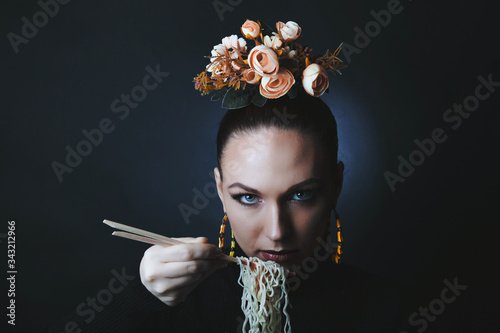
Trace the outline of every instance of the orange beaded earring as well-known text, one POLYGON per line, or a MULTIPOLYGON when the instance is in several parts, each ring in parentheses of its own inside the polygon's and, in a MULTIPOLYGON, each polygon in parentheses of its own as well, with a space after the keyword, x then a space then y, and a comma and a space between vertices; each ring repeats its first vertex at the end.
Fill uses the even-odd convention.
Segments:
MULTIPOLYGON (((337 248, 335 252, 332 256, 332 260, 338 265, 341 261, 341 257, 343 253, 342 247, 343 245, 343 241, 342 228, 340 224, 340 220, 339 215, 335 209, 333 209, 336 221, 336 230, 337 248)), ((331 231, 331 226, 329 222, 328 227, 328 231, 331 236, 329 237, 333 238, 334 237, 331 231)), ((334 245, 332 243, 330 238, 329 245, 329 246, 332 252, 334 251, 333 249, 334 245)))
MULTIPOLYGON (((225 213, 223 218, 222 219, 222 223, 220 228, 219 243, 219 249, 223 250, 224 248, 224 239, 226 223, 228 220, 227 214, 225 213)), ((231 243, 230 256, 234 258, 235 246, 235 241, 233 232, 231 229, 231 238, 232 236, 231 243)))

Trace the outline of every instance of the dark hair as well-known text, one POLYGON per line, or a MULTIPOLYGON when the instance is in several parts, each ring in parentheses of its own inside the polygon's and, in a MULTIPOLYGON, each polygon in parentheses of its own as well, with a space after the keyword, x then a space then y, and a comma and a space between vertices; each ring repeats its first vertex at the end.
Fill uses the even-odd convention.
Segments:
POLYGON ((304 91, 299 90, 296 97, 291 100, 287 95, 277 99, 269 99, 264 106, 258 107, 252 103, 244 108, 228 110, 220 122, 217 137, 217 159, 222 178, 221 162, 225 145, 232 135, 242 133, 249 133, 262 128, 267 128, 274 127, 280 129, 297 130, 301 133, 311 135, 317 139, 319 144, 322 146, 325 157, 331 166, 336 166, 337 162, 338 145, 337 124, 335 119, 328 105, 319 98, 311 96, 304 91))

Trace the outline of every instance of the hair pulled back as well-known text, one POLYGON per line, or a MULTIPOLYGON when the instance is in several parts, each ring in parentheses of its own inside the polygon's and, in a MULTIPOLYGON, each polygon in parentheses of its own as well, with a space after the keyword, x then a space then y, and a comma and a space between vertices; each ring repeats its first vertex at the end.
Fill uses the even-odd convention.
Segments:
POLYGON ((268 99, 265 105, 260 108, 252 103, 244 108, 228 110, 220 122, 217 137, 217 160, 222 179, 222 173, 221 164, 224 153, 224 149, 229 139, 233 136, 237 134, 251 133, 261 129, 274 128, 288 130, 295 130, 302 134, 311 135, 322 146, 325 157, 331 167, 335 167, 337 163, 338 146, 337 123, 328 105, 319 98, 311 96, 299 89, 296 97, 292 99, 286 96, 276 99, 268 99))

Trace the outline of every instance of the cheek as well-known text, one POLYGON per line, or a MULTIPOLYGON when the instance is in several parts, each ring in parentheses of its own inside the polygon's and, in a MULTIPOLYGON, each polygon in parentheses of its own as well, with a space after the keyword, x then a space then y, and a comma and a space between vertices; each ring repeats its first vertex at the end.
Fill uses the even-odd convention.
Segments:
POLYGON ((294 222, 296 233, 298 238, 307 243, 319 233, 322 233, 319 229, 323 226, 324 222, 328 215, 324 208, 320 206, 304 210, 297 210, 294 214, 294 222))
POLYGON ((232 229, 238 244, 245 253, 249 256, 253 256, 256 243, 260 236, 263 229, 261 225, 255 221, 255 214, 252 210, 242 206, 230 197, 228 197, 226 206, 228 218, 230 224, 230 228, 232 229))
POLYGON ((315 247, 317 246, 317 238, 323 236, 328 224, 330 220, 330 212, 327 200, 323 201, 307 209, 297 209, 294 213, 294 223, 296 234, 295 233, 297 243, 301 247, 303 258, 311 256, 315 247))

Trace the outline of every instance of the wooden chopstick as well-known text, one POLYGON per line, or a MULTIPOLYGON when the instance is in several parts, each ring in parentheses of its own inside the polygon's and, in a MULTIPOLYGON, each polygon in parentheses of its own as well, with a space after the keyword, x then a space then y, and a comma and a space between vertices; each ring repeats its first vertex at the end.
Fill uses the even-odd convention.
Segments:
MULTIPOLYGON (((169 245, 182 244, 186 242, 184 242, 167 237, 137 228, 129 226, 105 219, 102 222, 114 228, 121 230, 129 231, 133 233, 118 231, 114 231, 112 235, 129 239, 145 243, 156 245, 169 245)), ((232 262, 239 264, 238 259, 232 257, 222 253, 221 258, 227 261, 232 262)), ((292 276, 296 276, 296 272, 286 269, 287 273, 292 276)))
POLYGON ((157 240, 150 238, 145 237, 138 235, 125 232, 121 231, 113 231, 112 235, 138 241, 155 245, 169 245, 167 246, 173 245, 173 243, 169 243, 165 241, 161 240, 157 240))
MULTIPOLYGON (((114 231, 112 235, 134 240, 145 243, 156 245, 169 245, 182 244, 186 242, 184 242, 150 232, 137 228, 132 227, 112 221, 106 219, 102 222, 114 228, 131 232, 132 233, 118 231, 114 231)), ((222 253, 221 258, 230 262, 239 263, 238 259, 232 257, 222 253)))
POLYGON ((105 219, 103 222, 104 223, 116 229, 127 231, 136 234, 159 240, 163 240, 170 243, 177 244, 184 243, 181 241, 170 238, 157 234, 137 228, 129 226, 105 219))
MULTIPOLYGON (((123 230, 129 232, 115 231, 112 234, 112 235, 129 239, 145 243, 156 245, 170 245, 181 244, 186 243, 172 238, 171 238, 137 228, 129 226, 105 219, 102 222, 116 229, 123 230)), ((240 260, 222 253, 221 258, 227 261, 233 262, 239 264, 239 261, 240 260)), ((289 275, 296 276, 296 272, 286 269, 289 275)))

